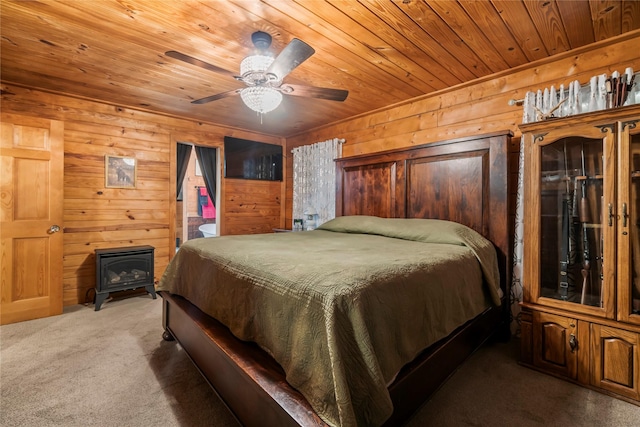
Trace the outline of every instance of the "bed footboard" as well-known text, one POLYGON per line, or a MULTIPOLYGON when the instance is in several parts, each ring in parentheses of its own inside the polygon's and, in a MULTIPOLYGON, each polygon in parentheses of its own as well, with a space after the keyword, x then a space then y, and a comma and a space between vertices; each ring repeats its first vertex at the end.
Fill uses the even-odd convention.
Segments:
POLYGON ((202 312, 183 298, 160 291, 163 302, 163 326, 179 343, 207 381, 217 393, 240 422, 245 426, 328 426, 315 413, 302 395, 287 383, 281 367, 265 352, 253 344, 241 341, 232 335, 228 328, 202 312))
MULTIPOLYGON (((284 371, 270 356, 256 345, 239 340, 222 324, 202 312, 184 298, 161 291, 163 302, 163 320, 164 334, 175 338, 210 385, 240 422, 246 427, 283 426, 315 426, 329 427, 317 415, 303 396, 286 382, 284 371)), ((405 366, 389 389, 394 406, 394 413, 384 425, 389 427, 401 425, 454 373, 458 366, 488 339, 504 326, 504 317, 500 307, 492 307, 422 353, 416 360, 405 366)))

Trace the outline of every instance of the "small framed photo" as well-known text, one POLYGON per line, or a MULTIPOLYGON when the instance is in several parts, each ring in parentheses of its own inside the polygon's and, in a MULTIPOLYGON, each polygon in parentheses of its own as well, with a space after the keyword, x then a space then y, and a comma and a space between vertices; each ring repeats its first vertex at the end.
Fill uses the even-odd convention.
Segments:
POLYGON ((105 188, 136 188, 136 169, 137 163, 135 158, 127 157, 105 155, 105 188))

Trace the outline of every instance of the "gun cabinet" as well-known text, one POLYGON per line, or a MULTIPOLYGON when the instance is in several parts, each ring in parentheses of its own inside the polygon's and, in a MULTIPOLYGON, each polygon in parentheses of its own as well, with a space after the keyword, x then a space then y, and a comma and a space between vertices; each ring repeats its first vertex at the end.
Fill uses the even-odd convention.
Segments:
POLYGON ((638 194, 640 190, 640 106, 636 105, 522 125, 525 173, 524 188, 524 300, 522 304, 522 362, 535 368, 636 403, 640 398, 640 223, 638 194))

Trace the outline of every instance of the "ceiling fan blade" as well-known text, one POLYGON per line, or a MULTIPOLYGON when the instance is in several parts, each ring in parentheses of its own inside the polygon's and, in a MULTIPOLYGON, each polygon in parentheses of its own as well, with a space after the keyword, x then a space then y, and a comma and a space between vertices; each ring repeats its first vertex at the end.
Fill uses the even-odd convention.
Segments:
POLYGON ((265 74, 273 74, 280 80, 281 80, 303 62, 315 53, 315 50, 310 46, 304 42, 296 38, 294 38, 281 52, 267 70, 265 74))
POLYGON ((240 93, 241 89, 236 89, 230 91, 224 92, 214 95, 195 100, 190 103, 194 104, 202 104, 229 97, 237 95, 240 93))
POLYGON ((172 50, 165 52, 165 55, 178 60, 209 70, 215 72, 229 75, 233 76, 233 74, 229 71, 198 59, 182 53, 172 50))
POLYGON ((289 95, 316 98, 343 102, 347 97, 349 92, 345 90, 319 87, 297 85, 291 84, 281 85, 284 93, 289 95), (288 92, 287 88, 291 88, 292 90, 288 92))

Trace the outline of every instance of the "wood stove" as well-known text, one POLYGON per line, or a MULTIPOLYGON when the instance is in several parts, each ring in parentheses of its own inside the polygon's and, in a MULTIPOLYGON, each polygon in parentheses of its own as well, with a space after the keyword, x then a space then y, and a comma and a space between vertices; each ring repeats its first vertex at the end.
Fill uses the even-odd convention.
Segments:
POLYGON ((102 303, 111 292, 136 289, 143 287, 156 299, 154 284, 154 246, 135 246, 133 247, 126 247, 95 250, 96 266, 96 286, 95 311, 99 311, 102 303))

